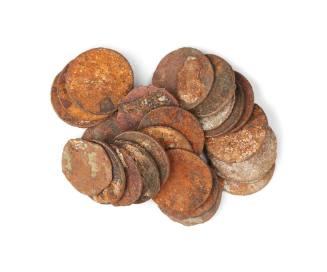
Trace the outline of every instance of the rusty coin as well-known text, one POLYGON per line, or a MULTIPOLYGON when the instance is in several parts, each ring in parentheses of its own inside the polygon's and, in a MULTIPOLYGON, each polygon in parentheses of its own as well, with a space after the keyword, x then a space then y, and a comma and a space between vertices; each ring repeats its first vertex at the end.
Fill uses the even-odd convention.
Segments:
POLYGON ((107 114, 115 111, 122 98, 130 91, 133 85, 133 73, 130 65, 126 59, 119 53, 113 50, 105 48, 94 48, 96 49, 91 49, 81 54, 69 64, 65 76, 66 86, 69 96, 75 101, 86 111, 96 114, 107 114))
POLYGON ((265 114, 263 110, 256 104, 251 117, 245 126, 240 130, 236 132, 232 133, 225 134, 221 136, 209 138, 206 138, 206 146, 207 152, 218 160, 228 163, 241 162, 246 160, 255 154, 259 150, 263 143, 265 139, 267 130, 268 122, 265 114))
POLYGON ((191 152, 180 149, 167 150, 167 153, 171 163, 171 173, 166 183, 162 187, 158 195, 154 199, 158 206, 165 211, 169 212, 169 214, 182 213, 188 212, 198 208, 208 199, 212 188, 212 175, 209 168, 198 156, 191 152))
POLYGON ((150 154, 157 164, 160 176, 160 180, 161 184, 165 183, 169 176, 170 168, 170 163, 168 158, 164 149, 156 140, 144 133, 136 131, 126 131, 116 136, 114 140, 118 140, 134 142, 142 147, 150 154))
POLYGON ((100 145, 80 139, 72 139, 67 142, 64 148, 62 158, 62 171, 71 184, 80 192, 87 195, 93 196, 101 192, 105 188, 111 184, 112 180, 112 164, 105 151, 100 145))
POLYGON ((112 146, 99 141, 93 141, 102 146, 105 150, 111 161, 112 165, 112 182, 97 195, 93 196, 93 200, 99 203, 104 204, 116 204, 122 197, 125 191, 126 183, 126 178, 124 168, 122 163, 119 157, 115 152, 112 146))
POLYGON ((153 76, 152 83, 156 86, 165 88, 173 94, 179 101, 182 107, 186 109, 192 109, 204 101, 210 91, 214 78, 213 68, 208 58, 197 49, 189 48, 180 48, 166 55, 160 62, 153 76))
POLYGON ((155 196, 159 192, 160 188, 160 180, 159 171, 157 166, 154 160, 148 152, 143 148, 137 144, 127 141, 121 141, 115 140, 115 144, 121 148, 127 151, 129 155, 133 158, 137 165, 142 176, 143 180, 143 188, 141 196, 135 203, 142 203, 150 199, 155 196))
POLYGON ((240 182, 228 180, 225 180, 224 186, 224 190, 232 194, 237 195, 249 195, 257 192, 264 188, 270 181, 273 175, 275 167, 275 165, 273 165, 273 167, 261 178, 254 181, 251 181, 251 183, 247 182, 240 182))
POLYGON ((195 153, 199 154, 202 152, 204 144, 204 133, 201 126, 196 117, 189 112, 181 108, 172 106, 168 106, 166 107, 161 107, 153 110, 144 116, 139 125, 139 129, 143 129, 143 128, 157 125, 162 126, 166 126, 171 127, 177 130, 183 134, 190 142, 195 153))
POLYGON ((242 88, 245 98, 244 109, 241 117, 237 123, 230 132, 235 132, 242 128, 248 121, 251 117, 254 106, 254 95, 252 87, 250 83, 243 75, 238 72, 235 71, 235 77, 236 81, 242 88))
POLYGON ((198 117, 206 117, 219 112, 224 110, 222 109, 231 101, 233 96, 234 96, 236 87, 235 82, 235 74, 231 66, 223 59, 215 55, 209 54, 205 56, 207 56, 212 65, 214 70, 215 78, 211 89, 208 95, 204 101, 191 111, 198 117))
POLYGON ((152 85, 148 86, 143 86, 137 87, 128 93, 126 97, 123 98, 118 108, 118 115, 117 117, 120 123, 124 125, 125 129, 128 130, 136 129, 139 123, 145 114, 154 109, 159 107, 166 106, 178 106, 179 104, 175 97, 163 88, 159 88, 152 85))
POLYGON ((164 149, 168 150, 169 149, 183 149, 191 151, 193 151, 192 147, 190 143, 185 136, 175 129, 171 128, 172 127, 160 126, 152 126, 150 127, 146 127, 142 129, 141 128, 141 132, 145 133, 153 138, 162 145, 164 149))
POLYGON ((205 131, 205 137, 216 137, 224 134, 230 131, 237 123, 241 117, 243 112, 244 108, 245 97, 240 85, 238 83, 237 86, 235 93, 235 103, 232 111, 227 120, 224 122, 218 127, 214 129, 205 131))

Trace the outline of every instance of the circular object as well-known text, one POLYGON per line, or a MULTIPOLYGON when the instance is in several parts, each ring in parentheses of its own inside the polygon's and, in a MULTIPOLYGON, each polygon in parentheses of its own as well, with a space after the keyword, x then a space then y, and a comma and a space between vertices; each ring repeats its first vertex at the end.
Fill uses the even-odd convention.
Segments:
POLYGON ((163 146, 165 150, 172 149, 184 149, 192 152, 193 151, 192 147, 190 143, 185 136, 175 129, 171 128, 172 127, 160 126, 153 126, 149 127, 145 127, 140 131, 148 135, 153 138, 163 146))
POLYGON ((127 94, 127 96, 123 98, 118 108, 118 113, 117 118, 120 123, 124 125, 125 130, 129 130, 136 129, 139 123, 145 114, 154 109, 159 107, 166 106, 178 106, 179 104, 175 97, 163 88, 159 88, 151 85, 149 86, 142 86, 135 88, 127 94))
POLYGON ((205 131, 205 137, 216 137, 224 134, 230 131, 237 123, 241 117, 243 112, 244 108, 245 97, 241 87, 238 83, 237 86, 235 93, 235 101, 234 106, 231 113, 226 121, 224 122, 218 127, 214 129, 205 131))
POLYGON ((121 148, 127 151, 128 153, 135 161, 143 179, 143 188, 141 196, 135 203, 142 203, 150 199, 155 196, 159 192, 160 188, 160 178, 158 168, 154 160, 148 152, 143 148, 137 144, 131 142, 125 141, 121 141, 115 140, 115 144, 121 148))
POLYGON ((250 118, 251 117, 254 106, 254 95, 252 87, 248 80, 241 74, 235 71, 235 77, 236 81, 242 88, 245 98, 244 109, 241 117, 237 123, 230 132, 235 132, 242 128, 247 122, 250 118))
POLYGON ((159 172, 160 176, 160 180, 161 184, 165 183, 169 176, 170 170, 170 163, 168 158, 164 149, 158 142, 148 135, 141 132, 135 131, 126 131, 116 136, 115 139, 116 140, 128 141, 133 142, 144 148, 152 157, 155 161, 158 167, 159 172))
POLYGON ((251 183, 252 181, 260 178, 269 171, 275 162, 277 154, 277 142, 276 137, 273 131, 268 127, 265 140, 263 144, 257 153, 253 156, 245 161, 240 162, 236 163, 228 163, 220 161, 213 157, 209 154, 210 159, 212 163, 215 167, 219 175, 228 180, 251 183))
POLYGON ((93 200, 99 203, 104 204, 116 204, 122 197, 125 191, 126 183, 126 178, 124 168, 122 163, 112 147, 112 146, 99 141, 93 141, 102 146, 105 150, 111 161, 112 165, 112 182, 97 195, 93 196, 93 200))
POLYGON ((210 91, 214 78, 213 68, 208 58, 197 49, 189 48, 180 48, 166 55, 160 62, 153 76, 152 83, 156 86, 165 88, 173 94, 179 101, 181 106, 186 109, 192 109, 204 101, 210 91))
POLYGON ((99 193, 112 182, 112 167, 111 162, 105 151, 100 145, 79 139, 72 139, 67 142, 64 148, 62 156, 62 171, 71 184, 80 192, 87 195, 93 196, 99 193))
POLYGON ((66 86, 69 96, 75 101, 86 111, 96 114, 108 114, 115 111, 122 98, 130 91, 133 85, 133 72, 130 65, 126 59, 119 53, 110 49, 102 48, 96 48, 87 51, 81 54, 68 65, 65 75, 66 86))
POLYGON ((167 150, 167 153, 171 163, 171 173, 166 183, 162 187, 158 195, 153 199, 158 205, 160 209, 162 209, 170 214, 181 213, 185 213, 198 208, 208 199, 212 188, 212 175, 208 166, 196 155, 188 151, 180 149, 167 150))
POLYGON ((236 195, 249 195, 257 192, 264 188, 270 181, 273 175, 275 167, 275 165, 273 165, 273 167, 261 178, 251 182, 252 183, 246 182, 239 182, 235 181, 225 180, 224 186, 224 190, 228 192, 229 193, 236 195))
POLYGON ((234 98, 236 86, 235 81, 235 74, 231 66, 223 59, 215 55, 209 54, 205 56, 207 56, 212 65, 214 70, 214 74, 215 78, 211 89, 208 95, 204 101, 192 110, 193 114, 194 114, 198 117, 205 117, 217 114, 217 113, 222 111, 230 101, 234 98))
POLYGON ((268 122, 265 114, 261 108, 257 105, 255 105, 252 115, 250 119, 246 125, 240 130, 236 132, 232 133, 225 134, 221 136, 209 138, 206 138, 206 148, 208 153, 217 160, 222 161, 228 163, 241 162, 246 160, 255 154, 259 150, 263 143, 265 139, 267 130, 268 122))
POLYGON ((144 116, 139 125, 139 129, 143 129, 143 128, 157 125, 162 126, 166 126, 171 127, 177 130, 183 134, 190 142, 195 153, 199 154, 202 152, 204 144, 204 133, 201 126, 196 117, 189 112, 181 108, 172 106, 168 106, 166 107, 161 107, 153 110, 144 116))

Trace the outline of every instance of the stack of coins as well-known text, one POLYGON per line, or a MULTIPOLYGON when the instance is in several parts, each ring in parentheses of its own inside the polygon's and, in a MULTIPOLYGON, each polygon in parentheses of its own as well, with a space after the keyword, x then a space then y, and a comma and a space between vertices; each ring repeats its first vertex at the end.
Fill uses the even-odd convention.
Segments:
POLYGON ((88 127, 81 138, 69 140, 63 149, 62 168, 66 177, 77 190, 99 203, 120 206, 142 203, 152 198, 163 213, 171 219, 184 225, 190 226, 208 221, 218 210, 223 190, 233 194, 242 195, 251 194, 260 190, 267 184, 273 175, 277 151, 277 144, 275 134, 269 126, 265 113, 254 101, 253 89, 244 76, 234 71, 226 61, 215 55, 205 55, 193 48, 182 48, 170 53, 161 60, 153 76, 152 85, 133 87, 133 73, 129 64, 122 55, 110 49, 96 48, 85 52, 69 63, 54 81, 51 94, 53 107, 61 119, 73 126, 88 127))

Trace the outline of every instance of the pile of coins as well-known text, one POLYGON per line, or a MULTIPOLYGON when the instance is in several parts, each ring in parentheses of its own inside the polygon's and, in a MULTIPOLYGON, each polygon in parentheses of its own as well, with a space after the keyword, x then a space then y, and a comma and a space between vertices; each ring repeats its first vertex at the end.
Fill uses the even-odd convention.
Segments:
POLYGON ((237 72, 223 59, 215 55, 205 55, 197 49, 189 48, 181 48, 170 53, 161 60, 152 78, 152 85, 133 87, 133 72, 127 60, 118 52, 104 48, 95 48, 82 53, 69 63, 56 77, 52 85, 51 98, 52 104, 59 117, 70 125, 87 128, 81 138, 69 140, 64 148, 62 159, 62 169, 66 177, 77 190, 99 203, 123 206, 144 202, 152 198, 163 213, 173 220, 187 226, 207 222, 218 210, 223 190, 235 195, 248 195, 261 190, 270 180, 273 175, 277 153, 277 143, 275 134, 269 126, 265 113, 254 101, 252 86, 244 76, 237 72))

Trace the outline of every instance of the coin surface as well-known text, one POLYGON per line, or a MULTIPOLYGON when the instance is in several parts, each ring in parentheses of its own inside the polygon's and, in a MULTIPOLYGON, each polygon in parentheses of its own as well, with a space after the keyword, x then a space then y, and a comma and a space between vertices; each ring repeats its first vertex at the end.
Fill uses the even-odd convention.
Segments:
POLYGON ((154 199, 158 206, 165 211, 169 212, 169 214, 182 213, 194 210, 202 205, 208 198, 210 194, 212 186, 212 175, 210 169, 198 156, 191 152, 180 149, 174 149, 166 151, 171 163, 171 173, 166 183, 162 187, 160 191, 154 199))
POLYGON ((175 97, 173 95, 163 88, 156 87, 152 85, 148 86, 140 86, 135 88, 127 94, 127 96, 123 98, 118 108, 118 113, 117 118, 120 123, 124 125, 125 130, 129 130, 136 129, 144 115, 150 111, 156 108, 164 106, 178 106, 179 104, 175 97))
POLYGON ((210 91, 214 78, 213 68, 208 58, 197 49, 189 48, 180 48, 168 54, 161 60, 154 73, 152 81, 153 85, 164 88, 171 92, 179 101, 181 106, 186 109, 192 109, 204 101, 210 91))
POLYGON ((72 139, 67 142, 64 148, 62 156, 62 171, 71 184, 80 192, 87 195, 93 196, 101 192, 105 188, 111 184, 112 180, 112 164, 105 151, 100 145, 80 139, 72 139))
POLYGON ((232 132, 216 137, 206 138, 206 150, 210 155, 218 160, 228 163, 241 162, 246 160, 255 154, 259 150, 263 143, 265 139, 267 131, 268 122, 265 114, 263 110, 256 104, 251 117, 245 126, 240 130, 236 132, 232 133, 232 132))
POLYGON ((204 117, 209 116, 217 113, 224 110, 222 109, 231 101, 235 94, 236 85, 235 82, 235 74, 232 68, 225 60, 218 56, 211 54, 205 56, 207 56, 213 67, 214 71, 214 81, 210 91, 208 95, 203 102, 193 109, 192 108, 192 113, 198 117, 204 117))
POLYGON ((196 117, 189 112, 181 108, 172 106, 158 108, 151 111, 144 116, 139 125, 139 129, 142 129, 146 127, 157 126, 166 126, 171 127, 182 133, 188 140, 190 142, 195 153, 199 154, 202 152, 204 144, 204 133, 200 124, 196 117))
POLYGON ((169 176, 170 170, 170 163, 168 158, 164 149, 156 140, 144 133, 136 131, 126 131, 116 136, 114 140, 118 140, 134 142, 142 147, 150 154, 157 164, 160 176, 160 180, 161 184, 165 183, 169 176))
POLYGON ((105 48, 94 48, 82 53, 69 63, 65 74, 66 88, 71 98, 75 101, 85 110, 94 114, 108 114, 115 111, 122 98, 130 91, 133 86, 133 72, 131 67, 127 60, 119 53, 113 50, 105 48))
POLYGON ((175 129, 171 128, 172 127, 160 126, 150 126, 152 127, 148 127, 141 129, 141 132, 145 133, 153 138, 161 144, 165 150, 172 149, 183 149, 191 151, 193 151, 192 147, 190 143, 185 136, 175 129))

